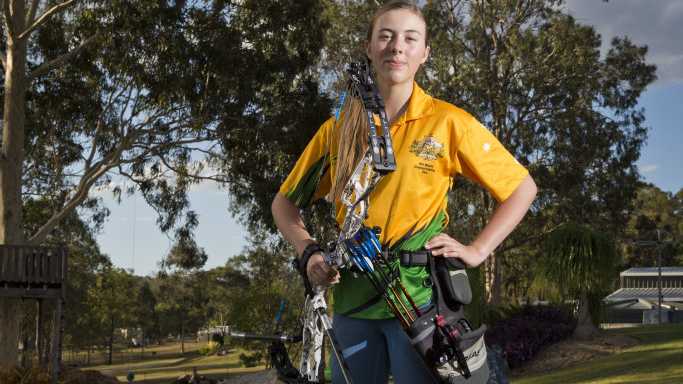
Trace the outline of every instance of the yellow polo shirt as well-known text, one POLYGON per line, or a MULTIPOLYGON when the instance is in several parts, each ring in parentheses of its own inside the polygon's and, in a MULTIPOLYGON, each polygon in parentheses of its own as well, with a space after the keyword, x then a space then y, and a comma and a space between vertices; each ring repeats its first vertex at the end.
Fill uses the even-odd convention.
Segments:
MULTIPOLYGON (((415 83, 406 111, 390 128, 397 165, 396 170, 383 177, 370 194, 368 216, 364 224, 370 228, 381 227, 380 240, 384 246, 397 250, 415 250, 423 247, 430 238, 441 232, 447 223, 447 194, 455 177, 461 175, 482 185, 500 202, 508 198, 528 173, 487 129, 468 113, 449 103, 430 97, 415 83)), ((300 208, 328 194, 334 177, 337 147, 335 118, 331 118, 323 124, 307 146, 279 191, 300 208)), ((333 287, 335 313, 345 314, 378 295, 366 278, 342 271, 341 282, 333 287)), ((419 306, 429 301, 432 293, 423 283, 428 274, 424 267, 400 268, 401 281, 419 306)), ((377 301, 351 316, 359 318, 388 318, 394 316, 382 300, 377 301)), ((342 225, 345 212, 341 202, 336 202, 337 222, 342 225)))

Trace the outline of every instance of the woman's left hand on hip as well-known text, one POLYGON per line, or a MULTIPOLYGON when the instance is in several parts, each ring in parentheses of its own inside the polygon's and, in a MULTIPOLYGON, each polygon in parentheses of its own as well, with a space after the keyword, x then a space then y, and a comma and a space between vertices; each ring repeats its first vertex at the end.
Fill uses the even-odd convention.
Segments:
POLYGON ((460 259, 469 267, 476 267, 484 261, 487 255, 481 255, 481 252, 475 247, 471 245, 465 245, 454 239, 446 233, 440 233, 431 239, 425 244, 425 248, 431 251, 434 256, 453 257, 460 259))

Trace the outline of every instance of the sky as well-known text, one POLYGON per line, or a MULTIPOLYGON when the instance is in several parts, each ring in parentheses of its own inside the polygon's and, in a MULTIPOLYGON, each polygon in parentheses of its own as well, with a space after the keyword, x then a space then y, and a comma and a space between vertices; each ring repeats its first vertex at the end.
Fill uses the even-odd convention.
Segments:
MULTIPOLYGON (((600 0, 568 0, 564 8, 582 24, 593 25, 603 38, 603 51, 607 49, 612 38, 616 36, 628 36, 635 44, 649 46, 647 58, 649 62, 657 65, 658 80, 648 88, 639 101, 639 106, 645 109, 646 123, 650 128, 649 137, 637 164, 643 180, 651 183, 666 191, 675 193, 683 187, 683 151, 680 147, 683 142, 683 29, 683 0, 611 0, 607 2, 600 0)), ((150 275, 159 269, 158 264, 171 247, 171 239, 158 230, 155 222, 157 214, 138 196, 124 198, 120 204, 115 202, 109 193, 103 193, 104 203, 112 212, 97 239, 102 251, 110 256, 115 266, 133 270, 136 275, 150 275)), ((229 257, 239 254, 248 245, 246 231, 228 212, 229 194, 214 184, 207 182, 195 187, 190 193, 191 208, 198 213, 200 223, 196 231, 196 241, 208 254, 207 268, 223 265, 229 257)))

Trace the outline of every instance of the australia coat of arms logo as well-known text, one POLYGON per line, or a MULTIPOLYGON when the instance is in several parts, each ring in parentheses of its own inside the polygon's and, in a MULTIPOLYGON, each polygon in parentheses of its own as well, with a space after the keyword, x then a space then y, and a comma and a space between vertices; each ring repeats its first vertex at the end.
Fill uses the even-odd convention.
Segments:
POLYGON ((430 136, 426 136, 421 140, 415 140, 411 145, 409 151, 419 157, 425 160, 435 160, 444 156, 444 145, 438 142, 434 137, 430 136))

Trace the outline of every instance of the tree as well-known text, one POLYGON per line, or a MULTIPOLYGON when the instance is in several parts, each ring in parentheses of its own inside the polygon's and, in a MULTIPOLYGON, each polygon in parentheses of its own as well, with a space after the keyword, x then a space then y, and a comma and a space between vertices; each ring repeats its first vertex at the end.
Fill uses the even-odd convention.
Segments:
POLYGON ((107 346, 108 353, 107 364, 112 364, 112 360, 115 338, 115 330, 118 328, 125 328, 133 324, 134 314, 136 306, 135 300, 136 296, 135 291, 136 286, 134 277, 128 272, 120 268, 108 267, 98 274, 96 284, 88 289, 89 301, 94 308, 95 312, 98 316, 99 326, 96 328, 104 331, 98 335, 101 338, 102 344, 107 346))
POLYGON ((589 339, 598 332, 597 324, 600 318, 601 300, 612 287, 616 273, 620 258, 613 239, 607 234, 596 231, 588 227, 572 223, 568 223, 557 228, 545 239, 542 256, 537 265, 538 276, 549 286, 559 289, 562 298, 577 300, 578 304, 577 317, 577 326, 574 332, 574 336, 579 339, 589 339))
POLYGON ((208 321, 212 314, 207 312, 208 304, 208 293, 205 288, 205 272, 197 271, 190 272, 178 270, 168 274, 164 272, 159 275, 159 288, 158 299, 155 310, 159 315, 162 335, 172 334, 177 335, 181 343, 181 353, 185 353, 184 344, 185 335, 195 332, 208 321))
MULTIPOLYGON (((605 56, 600 54, 601 39, 592 27, 582 25, 560 10, 561 0, 483 1, 446 0, 427 2, 423 9, 431 32, 431 56, 418 81, 433 95, 462 107, 482 121, 531 173, 541 188, 539 195, 522 225, 487 261, 483 273, 488 301, 500 303, 506 282, 513 278, 520 291, 528 289, 529 280, 517 281, 518 275, 503 272, 503 265, 511 271, 530 270, 518 255, 538 248, 540 241, 558 225, 570 221, 598 226, 617 236, 622 236, 632 205, 639 176, 635 164, 647 135, 643 111, 636 106, 639 96, 655 78, 655 67, 645 62, 647 48, 635 45, 626 37, 614 39, 605 56)), ((283 142, 267 133, 238 137, 229 143, 236 147, 270 145, 270 151, 248 156, 247 152, 236 152, 236 157, 229 156, 224 165, 239 182, 231 185, 231 193, 237 197, 233 209, 243 215, 253 232, 276 233, 267 207, 279 184, 283 179, 318 125, 331 113, 331 104, 316 102, 322 96, 309 92, 300 97, 309 105, 320 106, 319 113, 292 115, 303 129, 283 142)), ((326 25, 318 67, 325 86, 323 94, 334 100, 338 92, 344 63, 362 57, 368 14, 377 7, 377 2, 357 1, 322 1, 322 14, 326 25)), ((467 239, 480 231, 495 207, 493 199, 481 189, 461 180, 456 180, 456 190, 449 195, 451 219, 466 226, 451 229, 458 238, 467 239), (461 212, 470 206, 474 214, 465 216, 461 212)), ((309 229, 317 235, 329 232, 334 225, 324 219, 331 209, 324 203, 305 212, 309 229)), ((293 100, 291 110, 301 111, 299 100, 293 100)))
POLYGON ((197 270, 203 267, 207 260, 208 256, 203 248, 199 247, 196 243, 192 234, 191 229, 185 228, 180 228, 176 236, 176 242, 170 250, 164 261, 164 264, 169 267, 175 267, 184 271, 197 270))
MULTIPOLYGON (((318 90, 315 81, 311 81, 309 55, 316 55, 315 43, 301 37, 319 26, 313 1, 244 1, 235 4, 223 1, 201 2, 92 1, 33 1, 27 9, 24 1, 10 0, 4 1, 5 75, 2 152, 0 160, 0 242, 7 244, 40 243, 71 211, 88 204, 91 189, 111 186, 114 174, 129 179, 159 213, 158 224, 163 231, 174 229, 190 206, 185 193, 191 184, 199 180, 233 181, 240 184, 236 172, 216 173, 211 163, 220 161, 220 150, 232 153, 231 144, 252 135, 252 127, 267 121, 269 127, 282 127, 280 123, 297 121, 288 117, 288 111, 271 109, 272 101, 318 90), (34 194, 50 199, 55 208, 43 225, 25 236, 22 232, 21 198, 34 194)), ((0 339, 16 340, 15 301, 0 301, 0 339)), ((12 363, 16 356, 16 344, 10 341, 0 346, 0 361, 12 363)), ((133 191, 115 188, 116 194, 133 191)), ((186 219, 191 223, 193 215, 187 212, 186 219)), ((253 146, 241 149, 254 152, 253 146)))
MULTIPOLYGON (((559 10, 560 1, 551 0, 495 1, 474 0, 470 1, 450 0, 428 3, 424 9, 432 35, 432 53, 423 75, 423 81, 430 93, 464 108, 482 121, 516 158, 529 169, 541 190, 526 219, 507 241, 488 259, 485 266, 488 300, 499 304, 503 290, 502 258, 524 244, 536 244, 557 226, 565 222, 589 223, 616 235, 623 233, 637 185, 638 175, 635 165, 647 132, 642 109, 637 108, 637 100, 647 85, 655 79, 655 67, 645 62, 646 47, 635 46, 628 38, 614 38, 605 57, 600 56, 601 39, 592 27, 578 24, 573 18, 559 10)), ((495 206, 493 200, 479 189, 458 189, 450 215, 451 219, 461 217, 462 207, 472 206, 475 213, 469 220, 481 229, 495 206)))
POLYGON ((159 340, 161 336, 159 326, 159 316, 156 310, 157 299, 152 289, 149 281, 145 279, 140 287, 136 301, 137 307, 136 305, 135 323, 142 330, 141 343, 143 349, 147 342, 146 340, 159 340))
POLYGON ((635 209, 627 224, 624 248, 625 253, 624 268, 655 266, 658 258, 658 253, 661 252, 661 262, 663 266, 671 266, 681 264, 683 253, 683 244, 681 226, 683 214, 679 200, 676 195, 661 190, 654 185, 642 184, 638 189, 635 204, 635 209), (658 246, 645 246, 643 242, 652 242, 658 246))
POLYGON ((229 312, 227 318, 230 324, 243 331, 258 333, 272 332, 273 318, 279 307, 281 299, 289 301, 288 312, 283 315, 287 329, 298 331, 297 327, 299 319, 300 311, 303 305, 303 285, 297 272, 290 267, 288 262, 295 255, 278 248, 253 247, 242 254, 230 259, 225 266, 238 271, 249 278, 248 286, 244 289, 233 291, 239 294, 232 297, 231 303, 233 307, 229 312))

